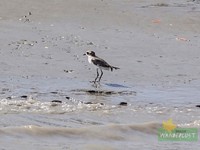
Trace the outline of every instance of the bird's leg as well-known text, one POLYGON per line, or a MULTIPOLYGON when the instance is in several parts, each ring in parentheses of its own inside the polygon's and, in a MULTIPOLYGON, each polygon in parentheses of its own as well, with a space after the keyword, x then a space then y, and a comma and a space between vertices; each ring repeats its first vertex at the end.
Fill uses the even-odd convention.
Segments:
POLYGON ((95 79, 94 83, 96 83, 96 79, 97 80, 99 76, 98 67, 97 70, 97 75, 95 79))
POLYGON ((101 68, 100 71, 101 69, 101 74, 99 78, 99 82, 98 80, 99 83, 103 75, 103 72, 101 68))

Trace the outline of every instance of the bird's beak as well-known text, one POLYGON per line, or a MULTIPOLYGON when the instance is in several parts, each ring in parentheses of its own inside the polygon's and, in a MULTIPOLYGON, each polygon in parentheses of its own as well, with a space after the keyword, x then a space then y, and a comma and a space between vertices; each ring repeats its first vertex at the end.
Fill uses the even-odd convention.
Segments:
POLYGON ((87 55, 85 54, 84 52, 83 56, 87 55))

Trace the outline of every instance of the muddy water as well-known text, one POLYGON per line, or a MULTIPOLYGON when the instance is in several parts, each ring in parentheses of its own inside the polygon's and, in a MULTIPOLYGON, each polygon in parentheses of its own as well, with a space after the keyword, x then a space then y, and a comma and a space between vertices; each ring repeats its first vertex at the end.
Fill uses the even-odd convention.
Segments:
POLYGON ((142 149, 160 148, 165 149, 173 148, 178 149, 198 148, 199 142, 194 142, 191 147, 191 143, 175 143, 170 144, 158 142, 157 131, 162 125, 162 122, 171 118, 179 127, 193 127, 200 128, 199 108, 195 107, 198 103, 199 92, 193 88, 186 87, 182 88, 178 87, 173 89, 165 90, 146 87, 135 87, 131 85, 119 84, 109 84, 103 83, 97 87, 88 82, 82 82, 61 79, 32 77, 31 79, 13 77, 11 78, 4 78, 1 82, 1 95, 0 106, 1 122, 0 133, 1 137, 0 142, 2 149, 80 149, 121 149, 126 147, 126 149, 139 148, 142 143, 147 143, 142 149), (7 144, 11 141, 18 146, 7 144))

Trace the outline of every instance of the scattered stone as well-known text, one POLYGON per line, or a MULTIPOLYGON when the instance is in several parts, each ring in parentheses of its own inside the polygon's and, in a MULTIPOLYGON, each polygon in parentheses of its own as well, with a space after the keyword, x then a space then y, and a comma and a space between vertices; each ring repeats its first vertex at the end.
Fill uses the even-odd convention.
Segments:
POLYGON ((200 108, 200 105, 196 105, 196 107, 200 108))
POLYGON ((99 91, 91 90, 87 90, 89 91, 85 91, 91 94, 99 93, 97 92, 99 91))
POLYGON ((91 102, 86 102, 83 104, 94 104, 91 102))
POLYGON ((62 101, 60 100, 53 100, 50 102, 57 103, 62 103, 62 101))
POLYGON ((120 102, 119 105, 122 106, 127 106, 127 102, 120 102))
POLYGON ((58 94, 58 92, 49 92, 52 94, 58 94))
POLYGON ((110 95, 114 93, 111 91, 105 91, 105 92, 106 95, 110 95))
POLYGON ((5 99, 11 100, 13 98, 10 96, 5 99))
POLYGON ((20 98, 27 99, 29 97, 25 95, 21 95, 23 96, 20 96, 20 98))
POLYGON ((70 100, 69 99, 71 98, 67 96, 66 99, 70 100))

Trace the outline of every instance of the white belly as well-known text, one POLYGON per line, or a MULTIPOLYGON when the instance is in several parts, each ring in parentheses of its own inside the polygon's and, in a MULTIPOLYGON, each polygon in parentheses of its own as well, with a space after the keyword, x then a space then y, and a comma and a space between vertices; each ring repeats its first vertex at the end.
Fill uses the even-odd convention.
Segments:
POLYGON ((88 61, 91 65, 92 61, 92 57, 88 56, 88 61))

